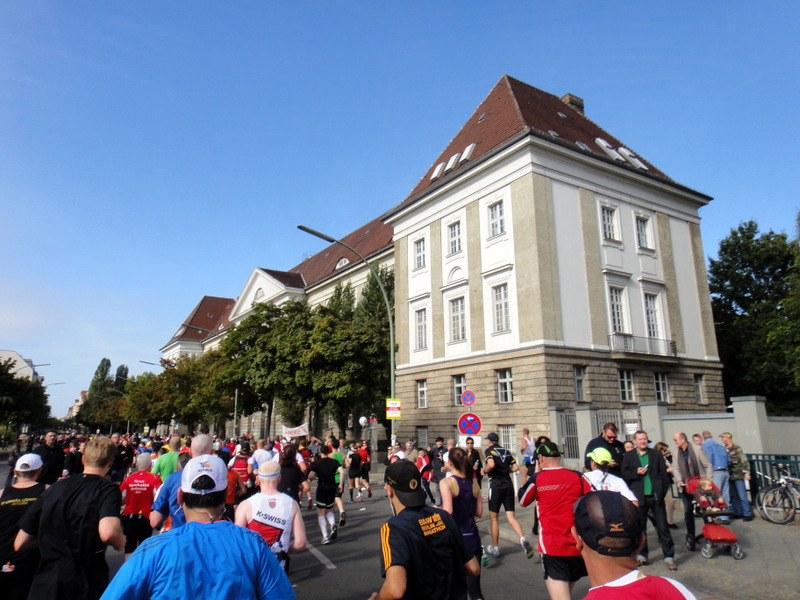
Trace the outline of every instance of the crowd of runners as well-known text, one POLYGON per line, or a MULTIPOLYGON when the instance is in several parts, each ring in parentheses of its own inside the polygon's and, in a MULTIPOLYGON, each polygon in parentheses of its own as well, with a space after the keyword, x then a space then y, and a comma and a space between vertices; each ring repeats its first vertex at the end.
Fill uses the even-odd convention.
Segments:
MULTIPOLYGON (((189 438, 132 436, 61 437, 53 430, 38 439, 19 440, 8 461, 13 467, 0 499, 0 588, 12 598, 170 598, 202 592, 209 597, 254 598, 292 598, 291 555, 305 547, 309 539, 324 545, 333 543, 347 523, 347 509, 372 497, 373 456, 367 441, 345 444, 331 435, 326 439, 224 439, 201 434, 189 438), (107 545, 124 552, 126 562, 110 584, 104 552, 107 545), (252 553, 231 558, 204 552, 207 547, 227 547, 231 543, 254 549, 252 553), (305 530, 303 511, 316 510, 319 534, 305 530), (169 547, 181 548, 181 561, 172 560, 169 547)), ((384 484, 394 515, 380 531, 383 585, 373 598, 484 598, 480 569, 501 556, 499 525, 501 511, 519 539, 519 549, 529 559, 536 555, 515 515, 515 506, 535 505, 534 531, 548 593, 553 600, 570 598, 575 581, 589 574, 593 597, 604 597, 600 588, 631 583, 645 577, 637 568, 647 564, 646 520, 654 521, 667 565, 674 570, 673 549, 664 502, 673 466, 652 446, 644 432, 636 432, 634 449, 626 449, 616 439, 616 426, 609 424, 586 448, 586 473, 562 468, 560 447, 543 435, 535 439, 524 429, 519 463, 495 433, 489 433, 481 450, 469 436, 460 448, 453 439, 437 438, 432 445, 393 444, 387 453, 384 484), (476 522, 489 513, 489 538, 483 543, 476 522), (592 567, 619 575, 620 583, 592 573, 592 567), (620 497, 579 503, 599 491, 620 497), (631 521, 615 534, 609 518, 631 521), (516 494, 512 476, 520 470, 523 483, 516 494)), ((683 471, 704 467, 703 450, 686 448, 686 435, 678 434, 675 440, 683 471)), ((666 598, 693 598, 679 583, 668 579, 667 593, 659 582, 648 582, 666 598)))

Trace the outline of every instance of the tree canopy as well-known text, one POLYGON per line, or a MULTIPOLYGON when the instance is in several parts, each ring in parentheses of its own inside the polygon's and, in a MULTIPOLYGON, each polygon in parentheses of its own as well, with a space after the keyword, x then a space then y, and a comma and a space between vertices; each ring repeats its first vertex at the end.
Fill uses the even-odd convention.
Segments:
POLYGON ((768 411, 772 414, 800 414, 800 278, 798 273, 800 254, 797 239, 791 241, 785 233, 760 233, 757 223, 749 221, 741 224, 720 242, 718 258, 709 260, 709 285, 720 357, 724 365, 723 380, 726 396, 766 395, 768 411))
POLYGON ((45 427, 48 423, 50 412, 50 408, 46 391, 40 379, 33 381, 24 377, 16 377, 14 373, 20 367, 12 358, 0 363, 0 417, 2 424, 11 424, 19 428, 23 423, 34 429, 45 427))

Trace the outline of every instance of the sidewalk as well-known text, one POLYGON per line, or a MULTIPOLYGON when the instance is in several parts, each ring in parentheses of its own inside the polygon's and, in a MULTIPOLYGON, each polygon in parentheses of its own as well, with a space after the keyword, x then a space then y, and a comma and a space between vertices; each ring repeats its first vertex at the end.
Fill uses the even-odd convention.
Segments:
MULTIPOLYGON (((671 530, 675 542, 678 571, 674 573, 668 571, 663 561, 657 537, 652 524, 648 524, 648 543, 651 550, 651 564, 641 569, 648 574, 672 577, 687 586, 699 600, 750 600, 762 598, 800 599, 800 523, 796 520, 790 525, 775 525, 761 519, 757 514, 752 522, 735 521, 730 528, 735 532, 746 555, 742 560, 734 560, 729 554, 723 553, 712 559, 702 558, 699 548, 693 552, 687 550, 685 544, 686 532, 681 513, 676 510, 676 520, 680 529, 671 530)), ((516 516, 530 542, 536 547, 536 537, 531 534, 533 519, 532 509, 517 507, 516 516)), ((500 538, 516 549, 520 541, 500 512, 500 538)), ((485 544, 489 543, 489 517, 486 511, 485 516, 477 522, 485 544)), ((696 519, 697 533, 702 529, 702 520, 696 519)))

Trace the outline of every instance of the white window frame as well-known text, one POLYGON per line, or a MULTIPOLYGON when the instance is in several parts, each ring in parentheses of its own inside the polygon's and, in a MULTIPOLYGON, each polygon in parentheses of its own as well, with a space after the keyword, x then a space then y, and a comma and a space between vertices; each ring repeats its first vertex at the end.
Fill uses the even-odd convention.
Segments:
POLYGON ((585 383, 586 375, 586 366, 582 365, 573 365, 573 372, 575 395, 576 402, 581 403, 589 402, 586 396, 586 387, 585 383))
POLYGON ((513 374, 511 368, 495 370, 497 383, 497 395, 498 403, 503 404, 509 404, 514 402, 513 391, 513 374))
POLYGON ((414 241, 414 270, 419 270, 425 268, 427 263, 426 260, 426 247, 425 238, 423 237, 414 241))
POLYGON ((454 343, 466 341, 466 300, 464 296, 460 296, 449 300, 450 325, 449 338, 451 343, 454 343))
POLYGON ((461 395, 467 390, 466 375, 462 374, 457 375, 453 375, 451 379, 453 387, 454 403, 455 406, 463 406, 461 399, 461 395))
POLYGON ((421 380, 416 380, 416 386, 417 408, 422 409, 428 408, 427 387, 427 382, 426 378, 421 380))
POLYGON ((420 308, 415 311, 415 350, 426 350, 428 346, 427 333, 427 308, 420 308))
POLYGON ((509 295, 509 287, 508 282, 504 282, 497 285, 491 286, 492 311, 493 333, 505 333, 511 331, 511 321, 509 295))
POLYGON ((500 445, 513 453, 513 452, 517 445, 516 440, 516 425, 499 425, 498 428, 499 439, 500 445))
POLYGON ((643 295, 644 299, 645 320, 647 337, 654 339, 660 339, 662 336, 660 325, 660 317, 659 310, 660 302, 659 295, 651 292, 645 291, 643 295))
POLYGON ((602 204, 600 208, 601 228, 602 238, 603 242, 620 243, 621 239, 618 233, 619 229, 618 210, 616 206, 606 204, 602 204))
POLYGON ((447 227, 448 237, 448 255, 454 255, 459 253, 462 251, 461 232, 461 220, 449 224, 447 227))
POLYGON ((654 245, 652 241, 653 234, 651 224, 651 219, 649 216, 641 214, 635 214, 635 224, 637 247, 640 251, 653 252, 654 250, 654 245))
POLYGON ((489 204, 487 208, 487 217, 489 238, 498 237, 506 233, 505 220, 505 213, 504 200, 500 199, 489 204))
POLYGON ((694 385, 696 401, 698 405, 703 405, 707 404, 703 391, 703 384, 704 378, 703 374, 694 374, 694 385))
POLYGON ((670 401, 668 375, 668 373, 664 372, 654 372, 654 389, 656 401, 661 404, 668 404, 670 401))
POLYGON ((634 377, 634 370, 620 369, 618 372, 618 380, 620 401, 627 404, 635 402, 634 377))
POLYGON ((626 326, 627 321, 627 317, 626 287, 611 283, 608 286, 608 294, 610 318, 611 332, 624 334, 629 333, 626 326))

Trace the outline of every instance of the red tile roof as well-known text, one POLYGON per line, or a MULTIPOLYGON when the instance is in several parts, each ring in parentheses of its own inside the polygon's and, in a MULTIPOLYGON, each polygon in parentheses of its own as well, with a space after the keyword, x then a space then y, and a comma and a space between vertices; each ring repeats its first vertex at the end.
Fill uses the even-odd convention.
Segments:
MULTIPOLYGON (((343 257, 348 260, 348 266, 362 261, 355 253, 339 244, 333 243, 324 250, 316 254, 289 270, 289 272, 301 275, 307 288, 332 276, 342 268, 336 270, 336 266, 343 257)), ((393 246, 393 227, 385 224, 379 219, 374 219, 351 233, 339 239, 357 250, 368 259, 377 254, 393 246)))
POLYGON ((228 319, 231 310, 235 303, 235 299, 204 296, 176 333, 166 345, 170 344, 178 340, 191 341, 202 341, 214 334, 230 327, 231 323, 228 319))
POLYGON ((405 200, 388 214, 413 203, 426 192, 452 180, 485 158, 520 139, 530 135, 541 138, 602 161, 614 164, 621 168, 655 178, 682 189, 697 193, 676 183, 665 174, 635 152, 636 156, 647 166, 648 170, 639 169, 625 161, 614 161, 595 141, 596 137, 604 139, 615 149, 625 145, 600 127, 564 100, 511 77, 504 75, 430 167, 405 200), (473 142, 475 146, 469 159, 463 162, 457 160, 453 169, 431 181, 431 177, 438 164, 447 162, 457 153, 462 153, 473 142), (589 151, 579 147, 576 142, 587 144, 589 151), (551 131, 557 132, 557 136, 551 135, 551 131))

